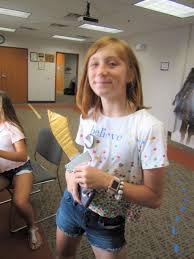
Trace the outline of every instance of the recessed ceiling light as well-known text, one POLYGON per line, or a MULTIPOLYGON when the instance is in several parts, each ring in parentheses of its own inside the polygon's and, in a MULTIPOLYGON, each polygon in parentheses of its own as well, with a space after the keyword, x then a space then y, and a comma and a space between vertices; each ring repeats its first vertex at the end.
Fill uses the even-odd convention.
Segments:
POLYGON ((194 8, 189 7, 182 4, 177 3, 169 0, 146 0, 135 4, 134 5, 159 12, 171 15, 181 18, 185 18, 187 17, 194 16, 194 8))
POLYGON ((0 27, 0 31, 2 31, 15 32, 17 30, 15 29, 3 27, 0 27))
POLYGON ((112 33, 116 33, 123 32, 123 30, 121 30, 113 28, 100 26, 92 24, 86 23, 83 24, 78 27, 81 28, 92 30, 105 32, 112 33))
POLYGON ((12 16, 23 18, 28 18, 31 14, 32 13, 26 12, 15 10, 10 9, 0 8, 0 14, 12 16))
POLYGON ((85 41, 85 39, 80 38, 70 37, 58 35, 55 35, 51 37, 56 38, 62 39, 74 41, 85 41))

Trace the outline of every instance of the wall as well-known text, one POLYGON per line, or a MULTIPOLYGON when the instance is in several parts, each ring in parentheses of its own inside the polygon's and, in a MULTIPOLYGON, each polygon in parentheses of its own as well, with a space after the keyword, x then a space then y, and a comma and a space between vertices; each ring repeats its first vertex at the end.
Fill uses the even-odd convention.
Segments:
POLYGON ((11 35, 7 37, 6 43, 2 45, 5 46, 27 48, 29 56, 28 61, 28 101, 55 101, 55 63, 45 63, 45 70, 38 70, 38 62, 30 62, 30 52, 36 52, 41 53, 54 54, 56 59, 56 52, 74 53, 79 54, 79 58, 78 81, 80 80, 80 76, 82 71, 83 63, 84 56, 86 47, 82 44, 73 44, 70 42, 59 40, 54 39, 46 40, 40 40, 38 41, 33 39, 27 38, 18 38, 11 35))
POLYGON ((168 130, 172 132, 174 125, 174 120, 172 103, 176 94, 181 87, 188 71, 194 61, 193 57, 194 51, 190 48, 188 51, 188 45, 194 45, 194 40, 192 37, 192 42, 189 41, 191 26, 185 26, 177 28, 169 29, 156 32, 138 35, 128 40, 129 44, 135 52, 136 55, 139 61, 142 74, 143 89, 144 95, 144 101, 145 105, 153 107, 150 112, 164 122, 168 130), (160 71, 160 62, 169 62, 169 71, 160 71), (146 48, 141 51, 136 51, 135 46, 139 43, 146 44, 146 48), (187 58, 188 55, 189 61, 187 58))
MULTIPOLYGON (((182 86, 185 78, 186 78, 191 67, 194 66, 194 26, 188 26, 178 27, 150 33, 146 33, 134 36, 127 40, 129 44, 135 52, 139 61, 142 74, 142 78, 144 95, 144 104, 153 108, 150 111, 162 121, 163 121, 169 131, 173 131, 174 124, 173 109, 172 103, 176 94, 182 86), (169 71, 160 71, 160 62, 169 62, 169 71), (139 43, 147 44, 145 50, 141 51, 135 51, 135 45, 139 43)), ((29 100, 52 101, 54 100, 55 69, 54 65, 46 68, 46 70, 43 74, 36 70, 33 63, 29 61, 29 100)), ((82 72, 84 54, 87 48, 87 46, 69 43, 52 39, 46 42, 42 41, 37 42, 30 40, 19 40, 14 39, 7 42, 6 45, 12 46, 25 47, 29 48, 29 52, 32 51, 56 53, 56 51, 68 53, 79 53, 79 79, 82 72)))

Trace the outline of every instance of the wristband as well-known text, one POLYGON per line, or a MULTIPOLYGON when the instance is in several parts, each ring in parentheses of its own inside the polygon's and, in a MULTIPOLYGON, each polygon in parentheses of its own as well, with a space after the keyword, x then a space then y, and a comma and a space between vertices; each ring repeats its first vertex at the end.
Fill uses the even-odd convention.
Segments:
POLYGON ((121 200, 123 195, 124 182, 123 181, 116 177, 114 177, 111 182, 109 186, 108 187, 108 188, 107 192, 111 194, 114 194, 116 200, 121 200))

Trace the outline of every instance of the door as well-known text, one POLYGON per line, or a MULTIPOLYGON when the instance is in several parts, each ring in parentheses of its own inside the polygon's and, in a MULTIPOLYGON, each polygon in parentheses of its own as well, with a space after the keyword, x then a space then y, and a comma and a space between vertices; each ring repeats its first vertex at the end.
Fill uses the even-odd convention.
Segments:
POLYGON ((56 93, 60 93, 59 94, 63 93, 64 89, 64 68, 65 58, 64 53, 57 53, 56 58, 56 70, 57 68, 56 73, 56 93))
POLYGON ((0 90, 2 90, 6 92, 11 99, 13 103, 26 103, 27 101, 28 76, 28 50, 26 49, 18 48, 4 47, 0 47, 0 90))

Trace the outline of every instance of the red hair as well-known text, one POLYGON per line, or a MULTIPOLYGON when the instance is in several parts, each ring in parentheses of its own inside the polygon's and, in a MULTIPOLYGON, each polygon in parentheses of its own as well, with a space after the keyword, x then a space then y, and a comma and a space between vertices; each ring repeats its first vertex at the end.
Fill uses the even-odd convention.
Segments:
POLYGON ((143 108, 143 98, 142 87, 141 76, 138 62, 136 57, 132 50, 125 41, 112 37, 106 36, 101 38, 91 45, 86 55, 82 78, 81 79, 80 85, 77 92, 76 98, 76 102, 78 107, 81 111, 83 118, 86 118, 88 115, 88 111, 93 107, 95 114, 102 106, 100 98, 94 93, 89 84, 88 77, 88 63, 90 58, 101 48, 105 47, 110 44, 115 46, 115 50, 120 58, 124 61, 127 67, 132 79, 130 83, 126 85, 126 94, 129 101, 138 109, 143 108))

